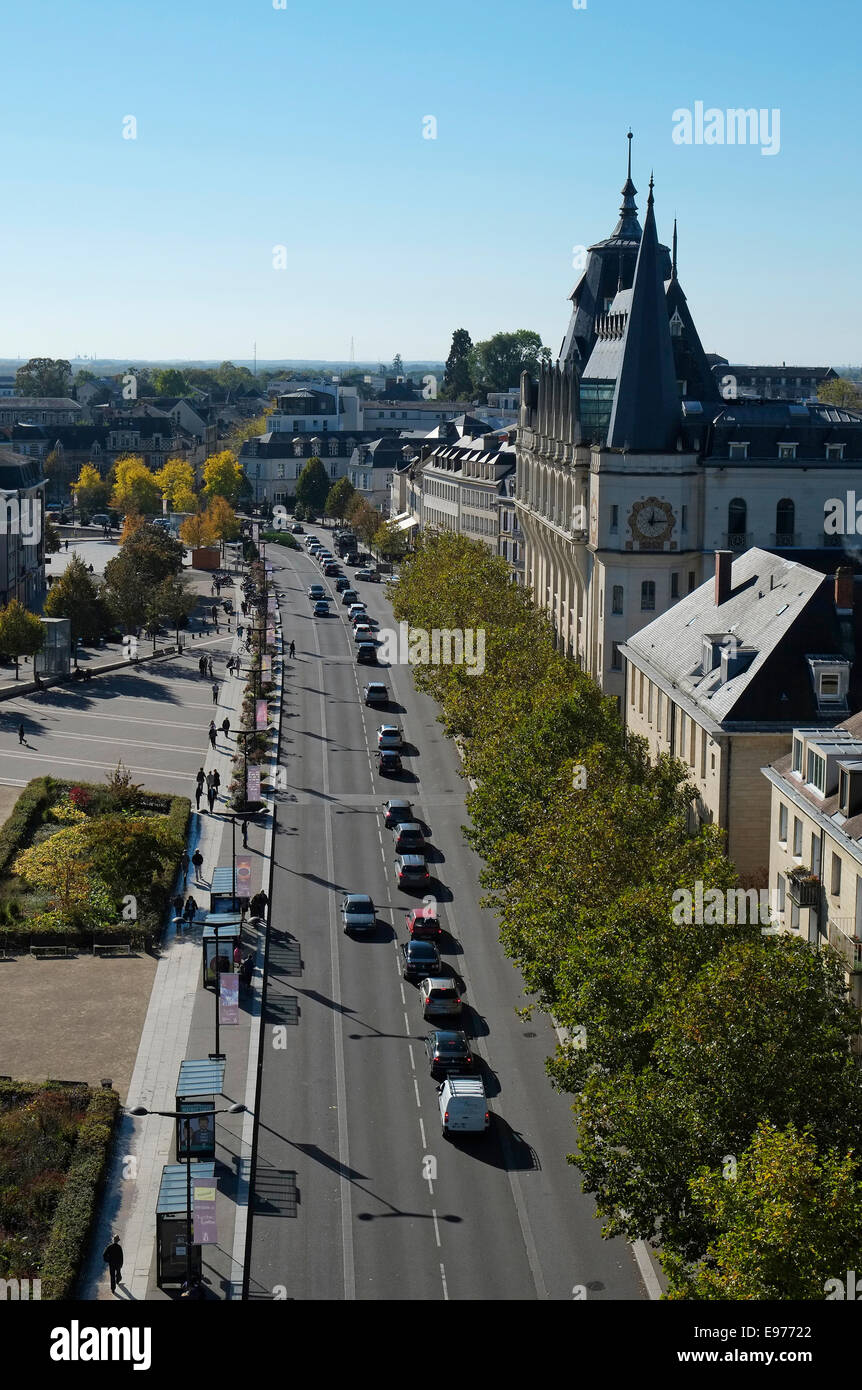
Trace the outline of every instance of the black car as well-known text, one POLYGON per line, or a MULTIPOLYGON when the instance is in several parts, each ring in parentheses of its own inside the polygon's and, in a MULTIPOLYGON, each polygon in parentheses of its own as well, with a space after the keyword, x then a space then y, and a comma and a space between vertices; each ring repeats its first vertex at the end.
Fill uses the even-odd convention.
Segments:
POLYGON ((408 979, 419 979, 438 974, 440 970, 440 957, 438 949, 431 941, 412 938, 408 942, 402 943, 403 965, 403 976, 408 979))
POLYGON ((402 763, 400 755, 396 752, 392 750, 381 750, 378 754, 378 771, 380 775, 391 775, 402 770, 402 763))
POLYGON ((372 642, 360 642, 356 648, 356 660, 358 664, 378 664, 377 649, 376 644, 372 642))
POLYGON ((399 823, 394 829, 394 848, 397 853, 416 854, 423 854, 426 849, 426 843, 421 825, 415 822, 408 821, 399 823))
POLYGON ((414 823, 413 803, 408 800, 397 798, 392 798, 383 803, 384 815, 384 823, 387 828, 392 828, 404 822, 414 823))
POLYGON ((425 1047, 429 1062, 432 1078, 444 1074, 463 1074, 472 1072, 474 1063, 472 1054, 467 1037, 462 1030, 435 1030, 425 1037, 425 1047))

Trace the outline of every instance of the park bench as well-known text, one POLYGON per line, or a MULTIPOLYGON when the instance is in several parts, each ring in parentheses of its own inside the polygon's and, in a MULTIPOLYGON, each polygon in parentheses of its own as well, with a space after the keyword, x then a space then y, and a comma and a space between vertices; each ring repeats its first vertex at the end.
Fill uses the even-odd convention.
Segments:
POLYGON ((56 943, 48 945, 37 945, 31 944, 30 949, 30 954, 38 958, 53 955, 58 955, 67 956, 70 949, 68 945, 56 943))
POLYGON ((93 942, 93 954, 100 952, 117 952, 127 955, 131 955, 131 943, 127 942, 113 942, 99 943, 93 942))

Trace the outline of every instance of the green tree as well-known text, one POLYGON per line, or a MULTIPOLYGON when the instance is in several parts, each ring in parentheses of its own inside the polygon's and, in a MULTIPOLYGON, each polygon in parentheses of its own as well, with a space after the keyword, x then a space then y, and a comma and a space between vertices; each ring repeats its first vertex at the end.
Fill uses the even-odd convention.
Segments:
POLYGON ((818 400, 841 407, 848 407, 858 409, 862 403, 862 390, 859 383, 846 378, 838 377, 820 384, 818 391, 818 400))
POLYGON ((296 482, 296 502, 305 509, 306 514, 311 518, 323 515, 331 485, 331 481, 321 460, 317 457, 310 457, 296 482))
POLYGON ((59 552, 61 545, 60 535, 57 527, 52 519, 50 514, 46 514, 44 520, 44 548, 46 554, 53 554, 59 552))
POLYGON ((244 478, 242 469, 233 453, 229 450, 224 450, 207 458, 204 467, 204 494, 207 498, 222 497, 233 507, 240 494, 244 478))
POLYGON ((132 632, 146 622, 148 595, 142 584, 140 573, 133 556, 124 545, 119 553, 105 566, 104 600, 113 618, 125 632, 132 632))
POLYGON ((489 391, 501 391, 519 385, 521 373, 525 370, 536 373, 540 361, 550 361, 550 350, 542 346, 540 334, 524 329, 513 332, 499 332, 487 340, 479 342, 474 347, 471 360, 471 372, 475 384, 485 399, 489 391))
POLYGON ((403 376, 405 372, 403 361, 400 354, 398 352, 393 359, 391 369, 393 376, 403 376))
POLYGON ((399 560, 407 551, 407 540, 405 532, 388 522, 378 527, 372 539, 372 545, 379 555, 390 561, 399 560))
POLYGON ((154 371, 152 379, 156 396, 173 397, 184 397, 188 391, 188 383, 183 373, 180 369, 168 367, 154 371))
POLYGON ((326 514, 337 520, 344 519, 352 502, 356 495, 356 490, 346 476, 337 480, 330 489, 327 496, 324 509, 326 514))
POLYGON ((108 629, 108 616, 98 587, 79 556, 73 554, 64 572, 51 588, 45 598, 44 610, 47 617, 70 619, 73 652, 78 638, 85 642, 93 641, 108 629))
POLYGON ((446 363, 441 392, 442 398, 455 401, 472 399, 474 389, 471 369, 473 345, 469 332, 465 329, 457 329, 453 334, 451 347, 446 363))
POLYGON ((19 660, 21 656, 30 656, 41 650, 44 639, 44 630, 38 617, 30 612, 16 599, 12 599, 5 608, 0 609, 0 650, 14 658, 15 664, 15 679, 19 678, 19 660))
POLYGON ((167 576, 153 591, 148 616, 159 624, 163 622, 175 628, 176 638, 178 643, 180 627, 185 627, 189 617, 196 607, 197 598, 189 589, 186 581, 183 576, 167 576))
POLYGON ((843 1298, 846 1272, 858 1269, 862 1238, 862 1177, 856 1152, 820 1151, 812 1136, 791 1125, 782 1130, 766 1122, 758 1124, 751 1143, 735 1161, 729 1157, 716 1169, 703 1169, 689 1184, 695 1207, 714 1232, 703 1258, 692 1266, 671 1253, 663 1256, 671 1300, 822 1300, 831 1296, 843 1298))
POLYGON ((71 365, 67 360, 36 357, 30 360, 16 371, 16 391, 20 396, 67 398, 72 385, 71 365))

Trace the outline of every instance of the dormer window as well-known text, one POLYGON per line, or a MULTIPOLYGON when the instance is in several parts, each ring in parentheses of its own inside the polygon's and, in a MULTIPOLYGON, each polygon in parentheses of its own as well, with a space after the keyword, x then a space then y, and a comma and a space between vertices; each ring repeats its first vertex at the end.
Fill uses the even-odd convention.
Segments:
POLYGON ((839 776, 838 797, 840 814, 846 818, 859 814, 862 809, 862 762, 854 760, 839 764, 839 776))
POLYGON ((835 656, 808 656, 807 660, 817 702, 818 713, 844 712, 847 708, 847 700, 849 685, 850 664, 846 658, 835 656))
POLYGON ((729 459, 739 461, 748 460, 748 454, 749 446, 748 442, 731 442, 729 445, 729 459))
POLYGON ((825 456, 827 460, 839 461, 843 459, 845 446, 842 442, 837 444, 827 444, 825 447, 825 456))
POLYGON ((808 750, 806 782, 817 789, 821 795, 825 795, 826 781, 826 759, 812 749, 808 750))
POLYGON ((684 324, 679 314, 679 310, 675 309, 674 313, 670 321, 670 328, 671 336, 678 337, 682 335, 684 324))
POLYGON ((795 443, 780 443, 778 446, 778 457, 782 460, 795 460, 797 455, 797 449, 798 445, 795 443))

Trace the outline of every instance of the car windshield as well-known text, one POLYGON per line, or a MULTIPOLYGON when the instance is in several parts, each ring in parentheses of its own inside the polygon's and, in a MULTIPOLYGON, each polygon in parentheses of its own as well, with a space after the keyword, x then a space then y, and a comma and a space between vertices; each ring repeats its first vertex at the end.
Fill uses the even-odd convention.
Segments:
POLYGON ((347 905, 347 912, 362 913, 370 911, 373 905, 371 899, 367 897, 355 897, 348 900, 347 905))
POLYGON ((465 1044, 460 1041, 455 1039, 451 1040, 442 1040, 438 1039, 437 1046, 437 1052, 443 1052, 462 1053, 466 1050, 465 1044))

